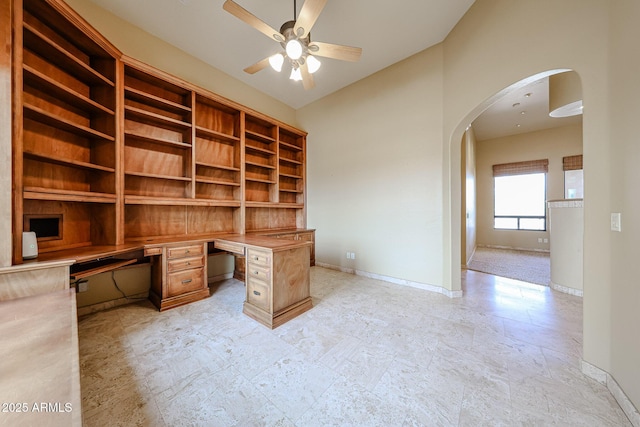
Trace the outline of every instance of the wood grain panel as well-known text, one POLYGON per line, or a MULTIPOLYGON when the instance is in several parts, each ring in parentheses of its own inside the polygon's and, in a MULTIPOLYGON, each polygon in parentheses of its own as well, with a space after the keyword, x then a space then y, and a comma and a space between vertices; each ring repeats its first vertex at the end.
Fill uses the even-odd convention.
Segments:
POLYGON ((234 212, 239 208, 217 207, 210 208, 200 207, 190 207, 187 214, 187 232, 190 234, 205 234, 214 233, 237 232, 237 225, 234 220, 234 212))
POLYGON ((214 101, 198 96, 197 98, 195 122, 196 126, 202 127, 229 135, 239 136, 239 112, 235 110, 214 101))
POLYGON ((125 208, 125 236, 130 239, 151 237, 158 236, 174 236, 185 235, 187 232, 187 209, 183 206, 163 206, 141 205, 127 205, 125 208))
POLYGON ((277 312, 310 296, 310 274, 309 270, 310 256, 310 249, 307 245, 306 247, 279 252, 274 256, 273 267, 273 311, 277 312))
POLYGON ((134 140, 135 141, 128 141, 124 149, 124 167, 125 173, 130 172, 138 172, 168 176, 184 177, 188 176, 187 159, 188 152, 183 148, 176 148, 159 144, 148 143, 134 140))
POLYGON ((196 137, 196 162, 222 166, 240 169, 239 156, 239 142, 235 142, 196 137))

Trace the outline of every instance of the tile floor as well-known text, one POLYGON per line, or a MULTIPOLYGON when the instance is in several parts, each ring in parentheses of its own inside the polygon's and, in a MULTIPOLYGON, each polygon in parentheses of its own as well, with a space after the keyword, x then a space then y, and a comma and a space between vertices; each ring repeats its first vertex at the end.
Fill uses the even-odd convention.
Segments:
POLYGON ((540 425, 631 426, 606 387, 584 376, 579 370, 582 336, 582 299, 542 287, 470 271, 463 271, 464 298, 453 299, 437 294, 313 266, 311 273, 315 308, 272 331, 241 314, 244 285, 232 279, 213 285, 211 298, 159 314, 147 301, 89 315, 79 321, 81 378, 84 424, 88 426, 455 426, 540 425))

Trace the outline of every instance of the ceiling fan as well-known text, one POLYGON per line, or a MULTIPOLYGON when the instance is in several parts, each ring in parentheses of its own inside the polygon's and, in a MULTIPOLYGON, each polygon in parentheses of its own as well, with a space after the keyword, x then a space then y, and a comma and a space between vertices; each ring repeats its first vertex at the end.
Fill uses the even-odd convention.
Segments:
POLYGON ((280 73, 285 58, 289 59, 292 69, 290 79, 297 81, 302 80, 303 86, 307 90, 316 86, 312 75, 320 66, 320 62, 315 56, 355 62, 359 60, 362 52, 361 48, 318 42, 310 40, 310 31, 326 4, 327 0, 306 0, 296 20, 296 4, 294 0, 294 20, 285 22, 278 31, 277 31, 232 0, 226 0, 223 9, 245 22, 281 45, 284 51, 266 58, 244 69, 248 74, 253 74, 269 66, 280 73))

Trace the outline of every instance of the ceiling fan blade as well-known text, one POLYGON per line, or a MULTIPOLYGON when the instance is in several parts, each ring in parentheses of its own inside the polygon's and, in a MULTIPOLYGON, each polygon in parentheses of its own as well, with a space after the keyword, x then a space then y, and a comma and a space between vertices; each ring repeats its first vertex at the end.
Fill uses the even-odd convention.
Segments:
POLYGON ((327 0, 305 0, 294 27, 294 33, 297 34, 300 39, 305 38, 308 34, 322 11, 326 4, 327 0), (302 30, 301 34, 297 33, 302 30))
POLYGON ((306 61, 305 63, 300 66, 300 69, 302 78, 303 86, 305 90, 309 90, 315 87, 315 83, 312 74, 309 72, 306 61))
POLYGON ((280 42, 284 40, 284 39, 279 32, 233 1, 231 0, 226 0, 222 8, 244 22, 253 27, 270 38, 280 42))
POLYGON ((362 48, 319 42, 315 42, 315 41, 309 44, 309 49, 312 54, 318 56, 353 62, 357 62, 360 58, 362 53, 362 48), (317 47, 317 50, 314 48, 317 47))
POLYGON ((244 69, 245 72, 249 74, 254 74, 259 71, 260 71, 268 66, 269 66, 269 57, 266 58, 244 69))

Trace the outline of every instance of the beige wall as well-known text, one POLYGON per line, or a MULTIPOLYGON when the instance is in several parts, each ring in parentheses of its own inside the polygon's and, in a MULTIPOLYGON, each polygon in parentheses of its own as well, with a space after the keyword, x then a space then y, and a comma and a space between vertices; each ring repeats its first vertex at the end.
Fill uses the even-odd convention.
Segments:
POLYGON ((492 165, 498 164, 531 160, 549 159, 549 170, 547 176, 547 200, 564 199, 564 173, 562 167, 562 158, 566 156, 582 154, 582 125, 576 125, 568 126, 488 140, 478 141, 476 162, 477 172, 478 217, 477 230, 477 245, 482 246, 493 246, 532 250, 549 250, 549 231, 527 231, 497 230, 493 228, 494 202, 492 165), (543 239, 542 243, 538 243, 539 238, 543 239))
POLYGON ((375 74, 298 111, 298 120, 308 132, 308 225, 316 230, 316 262, 437 286, 442 285, 442 131, 442 46, 436 46, 375 74), (355 251, 356 260, 346 260, 345 251, 355 251))
MULTIPOLYGON (((611 245, 612 273, 606 284, 611 287, 611 373, 634 403, 640 410, 640 339, 635 331, 640 323, 640 265, 638 261, 638 243, 640 239, 640 199, 638 189, 640 181, 640 148, 637 125, 640 114, 640 85, 637 80, 640 73, 640 57, 638 53, 638 42, 640 38, 640 3, 636 0, 616 0, 612 5, 612 36, 610 41, 611 77, 612 96, 610 100, 611 134, 609 140, 612 150, 610 198, 610 212, 620 212, 622 216, 622 233, 611 232, 611 245)), ((588 265, 584 275, 591 274, 588 265)), ((585 209, 585 217, 590 212, 585 209)))
POLYGON ((295 110, 263 93, 258 91, 217 69, 212 67, 179 49, 130 24, 87 0, 65 0, 68 4, 101 33, 108 40, 126 55, 153 66, 243 105, 280 120, 296 127, 295 110))
POLYGON ((477 244, 477 180, 476 161, 477 143, 473 127, 469 127, 463 136, 462 145, 462 158, 461 162, 462 168, 461 203, 462 207, 461 212, 461 223, 462 227, 461 232, 461 259, 464 265, 468 264, 475 251, 477 244))
MULTIPOLYGON (((514 2, 510 0, 478 0, 445 40, 444 131, 447 145, 445 163, 450 180, 445 180, 445 197, 444 218, 451 218, 452 224, 445 224, 445 243, 449 251, 444 262, 449 265, 451 286, 455 286, 459 279, 451 265, 459 265, 459 232, 460 188, 459 141, 466 126, 505 89, 531 76, 538 78, 542 73, 557 69, 574 69, 582 80, 584 106, 583 125, 583 147, 585 170, 585 199, 584 359, 608 372, 611 368, 611 246, 609 226, 611 207, 609 200, 610 186, 609 65, 609 2, 604 0, 531 0, 514 2)), ((640 402, 640 396, 635 396, 636 402, 640 402)))

